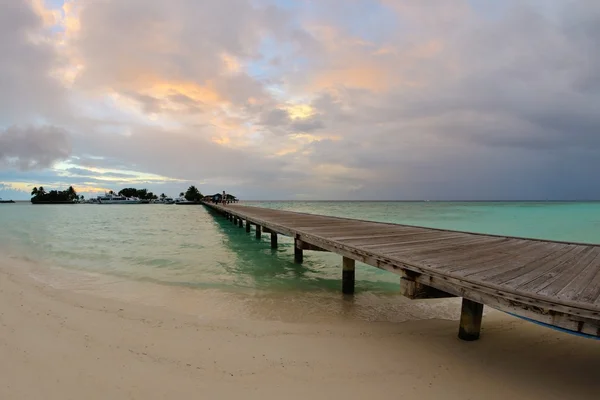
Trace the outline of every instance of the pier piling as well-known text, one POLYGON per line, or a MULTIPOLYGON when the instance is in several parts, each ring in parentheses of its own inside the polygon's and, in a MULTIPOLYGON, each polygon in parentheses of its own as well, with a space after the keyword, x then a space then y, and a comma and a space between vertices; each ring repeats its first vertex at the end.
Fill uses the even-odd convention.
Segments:
POLYGON ((342 290, 343 294, 353 294, 355 287, 355 260, 343 256, 342 267, 342 290))
POLYGON ((248 234, 251 230, 251 224, 249 220, 246 220, 246 226, 245 224, 246 232, 248 232, 248 234))
POLYGON ((256 238, 259 239, 261 238, 262 228, 260 225, 256 225, 256 238))
POLYGON ((295 239, 294 244, 294 261, 297 263, 302 263, 303 261, 303 251, 301 247, 301 242, 299 239, 295 239))
POLYGON ((241 229, 243 226, 243 220, 240 218, 238 218, 238 225, 241 229))
POLYGON ((473 341, 479 339, 482 319, 483 304, 475 302, 463 297, 462 302, 461 313, 458 337, 463 340, 468 341, 473 341))
POLYGON ((278 238, 277 233, 273 232, 271 232, 271 248, 275 249, 276 248, 278 247, 278 238))

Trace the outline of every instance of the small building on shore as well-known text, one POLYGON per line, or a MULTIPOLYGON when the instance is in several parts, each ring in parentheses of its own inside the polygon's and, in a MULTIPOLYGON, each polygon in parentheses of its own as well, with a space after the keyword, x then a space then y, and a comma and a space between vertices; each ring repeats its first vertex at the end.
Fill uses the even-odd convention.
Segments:
MULTIPOLYGON (((217 194, 206 196, 204 196, 203 201, 215 203, 221 203, 223 202, 223 198, 222 193, 217 193, 217 194)), ((230 194, 226 194, 226 202, 229 203, 236 203, 240 200, 238 198, 230 194)))

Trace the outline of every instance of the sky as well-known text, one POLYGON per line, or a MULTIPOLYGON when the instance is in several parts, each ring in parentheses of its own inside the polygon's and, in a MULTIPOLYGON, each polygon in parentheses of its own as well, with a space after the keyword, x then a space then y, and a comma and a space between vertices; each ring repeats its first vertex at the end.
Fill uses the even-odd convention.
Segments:
POLYGON ((81 194, 92 196, 132 186, 174 196, 194 184, 205 194, 227 191, 245 200, 571 200, 600 199, 600 51, 600 1, 592 0, 147 0, 0 0, 0 198, 29 199, 33 186, 62 189, 72 185, 81 194))

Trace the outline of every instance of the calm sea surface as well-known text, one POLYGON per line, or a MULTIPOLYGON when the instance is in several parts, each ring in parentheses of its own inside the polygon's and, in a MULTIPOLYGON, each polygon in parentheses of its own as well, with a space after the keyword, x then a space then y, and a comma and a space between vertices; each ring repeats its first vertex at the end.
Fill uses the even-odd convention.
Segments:
MULTIPOLYGON (((312 293, 338 296, 340 285, 340 257, 329 253, 308 252, 303 265, 294 264, 292 241, 281 237, 279 249, 271 250, 267 235, 260 241, 224 219, 211 214, 202 206, 150 205, 34 205, 24 204, 0 204, 0 252, 16 254, 62 267, 157 283, 246 293, 312 293)), ((595 243, 600 243, 600 203, 470 203, 402 202, 252 202, 247 205, 396 223, 516 236, 595 243)), ((398 291, 398 276, 367 266, 358 265, 357 274, 357 292, 386 297, 398 291)))

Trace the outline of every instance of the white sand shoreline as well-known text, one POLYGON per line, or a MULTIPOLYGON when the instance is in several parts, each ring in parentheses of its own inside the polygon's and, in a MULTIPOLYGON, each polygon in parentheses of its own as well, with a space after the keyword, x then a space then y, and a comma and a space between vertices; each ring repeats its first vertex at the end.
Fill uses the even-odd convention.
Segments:
POLYGON ((0 399, 92 399, 257 398, 338 398, 359 399, 369 397, 389 399, 597 399, 600 388, 600 347, 598 342, 553 331, 492 311, 486 316, 481 340, 473 343, 460 342, 456 337, 457 322, 449 320, 430 320, 372 323, 360 321, 285 322, 250 318, 218 317, 220 310, 198 314, 198 304, 193 304, 193 292, 161 302, 146 302, 136 293, 120 299, 82 288, 54 285, 35 279, 25 270, 3 260, 0 267, 0 399))

